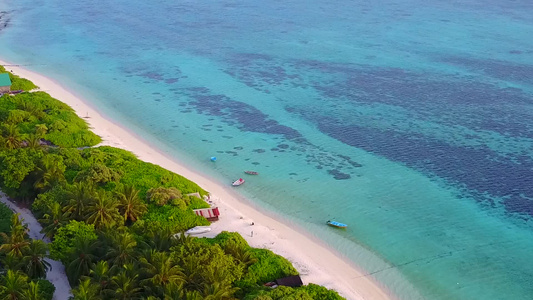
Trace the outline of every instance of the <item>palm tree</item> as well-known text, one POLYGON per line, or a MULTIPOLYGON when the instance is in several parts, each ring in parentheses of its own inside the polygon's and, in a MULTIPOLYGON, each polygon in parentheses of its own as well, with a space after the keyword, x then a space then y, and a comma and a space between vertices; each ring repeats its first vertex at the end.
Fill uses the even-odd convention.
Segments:
POLYGON ((109 283, 109 267, 107 262, 105 261, 98 261, 97 263, 93 265, 92 269, 90 271, 90 275, 89 275, 93 282, 97 283, 100 287, 101 290, 105 290, 107 287, 109 283))
POLYGON ((112 285, 115 292, 112 299, 132 300, 141 299, 141 295, 142 289, 138 285, 138 275, 134 275, 133 277, 129 276, 124 270, 117 275, 112 277, 112 285))
POLYGON ((178 286, 174 284, 170 284, 166 286, 165 287, 164 296, 164 300, 202 300, 204 299, 202 295, 197 291, 188 291, 180 286, 178 286))
POLYGON ((28 239, 26 239, 26 234, 28 230, 26 224, 23 224, 19 217, 20 214, 14 214, 11 220, 12 224, 10 227, 11 232, 9 236, 4 233, 0 233, 0 237, 2 237, 3 243, 0 247, 0 251, 5 253, 8 255, 12 255, 16 257, 23 257, 23 252, 30 244, 28 239))
POLYGON ((153 286, 158 287, 163 287, 169 284, 174 284, 179 285, 184 283, 184 275, 181 271, 180 268, 166 252, 158 252, 153 250, 147 253, 146 257, 142 257, 140 260, 144 267, 147 274, 147 278, 144 282, 150 282, 153 286))
MULTIPOLYGON (((187 291, 185 295, 181 297, 184 299, 182 300, 203 300, 203 296, 197 291, 187 291)), ((167 300, 166 298, 165 300, 167 300)))
POLYGON ((111 240, 110 247, 106 255, 107 259, 115 266, 122 266, 131 262, 135 260, 136 250, 137 243, 132 234, 128 232, 123 233, 116 233, 111 236, 111 240))
POLYGON ((28 288, 23 293, 23 298, 21 299, 28 300, 41 300, 42 298, 40 292, 39 282, 29 282, 28 288))
POLYGON ((10 125, 5 126, 4 142, 4 146, 8 149, 15 149, 20 148, 22 144, 23 138, 22 133, 21 135, 17 126, 13 124, 8 124, 10 125))
POLYGON ((150 248, 154 248, 160 251, 168 251, 172 245, 173 240, 173 233, 169 227, 161 227, 163 228, 151 229, 150 230, 147 235, 149 239, 146 243, 150 245, 150 248))
POLYGON ((186 294, 187 296, 187 292, 184 288, 183 290, 183 285, 179 285, 171 283, 172 284, 167 284, 164 289, 164 299, 167 300, 183 300, 187 299, 186 294))
POLYGON ((117 194, 119 199, 120 204, 118 206, 120 212, 124 217, 125 221, 129 220, 132 222, 134 222, 146 212, 147 208, 146 204, 142 201, 138 195, 139 191, 135 189, 135 187, 131 185, 123 186, 122 190, 117 194))
POLYGON ((41 147, 40 140, 40 138, 35 134, 29 134, 27 137, 27 142, 26 146, 29 148, 33 149, 37 149, 41 147))
POLYGON ((245 247, 237 245, 232 239, 225 244, 224 248, 224 252, 229 255, 233 256, 236 261, 244 264, 246 269, 247 268, 256 262, 258 260, 254 257, 249 249, 245 247))
POLYGON ((119 213, 117 208, 118 204, 114 199, 111 199, 103 190, 99 192, 98 197, 93 198, 92 201, 87 204, 86 213, 86 222, 89 224, 93 224, 97 228, 105 228, 110 227, 122 221, 119 213))
POLYGON ((191 246, 194 240, 196 238, 189 235, 187 235, 183 232, 181 232, 178 234, 173 235, 173 239, 175 242, 175 244, 181 245, 186 247, 191 246))
POLYGON ((99 294, 99 288, 97 284, 91 283, 90 279, 86 279, 83 281, 80 280, 80 283, 78 287, 72 290, 73 298, 73 300, 100 300, 102 299, 99 294))
POLYGON ((35 127, 35 132, 37 136, 42 138, 47 132, 48 130, 47 126, 44 124, 37 124, 35 127))
POLYGON ((64 174, 66 167, 58 156, 52 155, 47 155, 42 158, 41 163, 37 167, 35 172, 37 179, 34 184, 34 187, 42 191, 44 191, 49 188, 58 183, 65 182, 64 174))
POLYGON ((122 266, 122 271, 123 271, 129 276, 133 276, 139 273, 138 271, 139 269, 138 265, 135 263, 127 263, 123 265, 122 266))
POLYGON ((68 265, 66 270, 71 283, 77 282, 79 278, 83 275, 89 275, 93 262, 96 258, 93 252, 94 247, 96 243, 81 238, 77 238, 74 242, 74 246, 73 247, 75 250, 71 257, 71 261, 68 265))
POLYGON ((2 257, 1 260, 1 269, 22 270, 24 267, 24 265, 22 257, 18 257, 11 254, 2 257))
POLYGON ((38 118, 39 119, 41 119, 45 114, 43 110, 43 107, 38 104, 34 103, 36 102, 27 101, 23 101, 19 106, 19 108, 30 113, 32 115, 38 118))
POLYGON ((49 213, 45 214, 42 219, 38 219, 44 226, 41 231, 46 237, 51 238, 53 237, 59 228, 68 223, 69 219, 70 211, 63 212, 63 208, 58 202, 54 202, 48 205, 48 209, 49 213))
POLYGON ((94 187, 92 184, 84 182, 75 182, 70 188, 68 195, 68 203, 64 210, 71 212, 74 218, 81 221, 84 215, 86 206, 90 201, 96 197, 96 192, 94 187))
POLYGON ((28 285, 28 277, 23 273, 19 271, 7 270, 7 273, 1 277, 0 291, 0 295, 2 295, 3 299, 16 300, 20 299, 24 299, 23 293, 27 289, 28 285))
POLYGON ((50 263, 45 260, 47 254, 48 248, 45 242, 41 240, 32 240, 29 246, 24 252, 25 255, 23 260, 25 264, 25 272, 30 278, 34 279, 41 278, 45 278, 47 270, 51 268, 50 263))
POLYGON ((223 300, 236 299, 232 296, 239 288, 232 287, 228 284, 223 284, 219 282, 215 282, 212 284, 205 284, 203 294, 205 300, 223 300))

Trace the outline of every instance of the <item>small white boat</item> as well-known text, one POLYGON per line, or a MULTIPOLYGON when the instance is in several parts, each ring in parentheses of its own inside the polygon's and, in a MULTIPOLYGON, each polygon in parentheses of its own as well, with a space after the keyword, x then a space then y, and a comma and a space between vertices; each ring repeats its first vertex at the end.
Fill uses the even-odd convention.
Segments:
POLYGON ((234 186, 238 186, 242 185, 245 181, 244 179, 240 178, 239 179, 233 182, 232 185, 234 186))
POLYGON ((327 225, 329 225, 333 227, 341 228, 345 228, 349 225, 346 225, 346 224, 334 221, 327 221, 327 225))
POLYGON ((211 228, 207 226, 197 226, 195 227, 190 229, 185 232, 185 233, 190 235, 194 234, 198 234, 205 233, 211 231, 211 228))

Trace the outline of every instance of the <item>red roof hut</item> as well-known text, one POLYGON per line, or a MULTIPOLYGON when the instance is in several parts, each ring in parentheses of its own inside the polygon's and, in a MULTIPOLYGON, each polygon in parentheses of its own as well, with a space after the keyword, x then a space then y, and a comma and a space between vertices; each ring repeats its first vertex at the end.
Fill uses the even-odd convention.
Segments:
POLYGON ((196 215, 205 217, 208 221, 217 221, 220 215, 218 207, 214 207, 212 208, 196 209, 192 211, 194 211, 196 215))

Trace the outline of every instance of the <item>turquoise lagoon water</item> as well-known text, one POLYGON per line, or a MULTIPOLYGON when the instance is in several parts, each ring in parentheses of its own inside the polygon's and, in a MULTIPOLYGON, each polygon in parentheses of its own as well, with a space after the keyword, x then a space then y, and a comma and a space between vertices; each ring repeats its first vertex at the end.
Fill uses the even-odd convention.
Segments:
POLYGON ((9 0, 1 2, 3 28, 0 33, 0 57, 23 65, 71 86, 100 110, 187 164, 223 183, 229 183, 250 169, 262 173, 237 190, 257 205, 274 211, 339 251, 402 299, 532 299, 533 291, 533 3, 522 0, 503 3, 495 1, 367 1, 157 1, 49 1, 9 0), (333 230, 323 225, 328 218, 350 224, 346 231, 333 230), (209 162, 211 156, 219 157, 216 163, 209 162))

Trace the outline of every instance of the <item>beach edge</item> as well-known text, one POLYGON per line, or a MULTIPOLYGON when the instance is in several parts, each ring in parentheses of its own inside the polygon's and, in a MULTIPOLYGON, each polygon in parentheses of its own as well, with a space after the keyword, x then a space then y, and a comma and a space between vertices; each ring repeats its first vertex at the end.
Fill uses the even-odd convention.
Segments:
POLYGON ((252 247, 266 248, 288 259, 301 274, 304 283, 315 283, 337 291, 342 296, 348 299, 393 299, 392 294, 382 285, 357 268, 352 262, 347 260, 338 252, 305 233, 295 229, 283 221, 256 209, 250 201, 246 201, 224 186, 186 166, 145 141, 139 136, 104 115, 81 98, 54 80, 35 72, 8 62, 0 58, 0 65, 6 66, 6 70, 19 76, 30 80, 53 97, 70 106, 80 118, 85 119, 93 132, 101 137, 103 141, 100 145, 105 145, 119 148, 132 152, 141 160, 155 164, 185 177, 196 183, 211 194, 211 198, 218 206, 221 212, 221 217, 219 221, 212 224, 213 230, 207 235, 201 236, 213 236, 222 231, 232 231, 240 233, 252 247), (251 222, 255 223, 252 228, 251 222))

